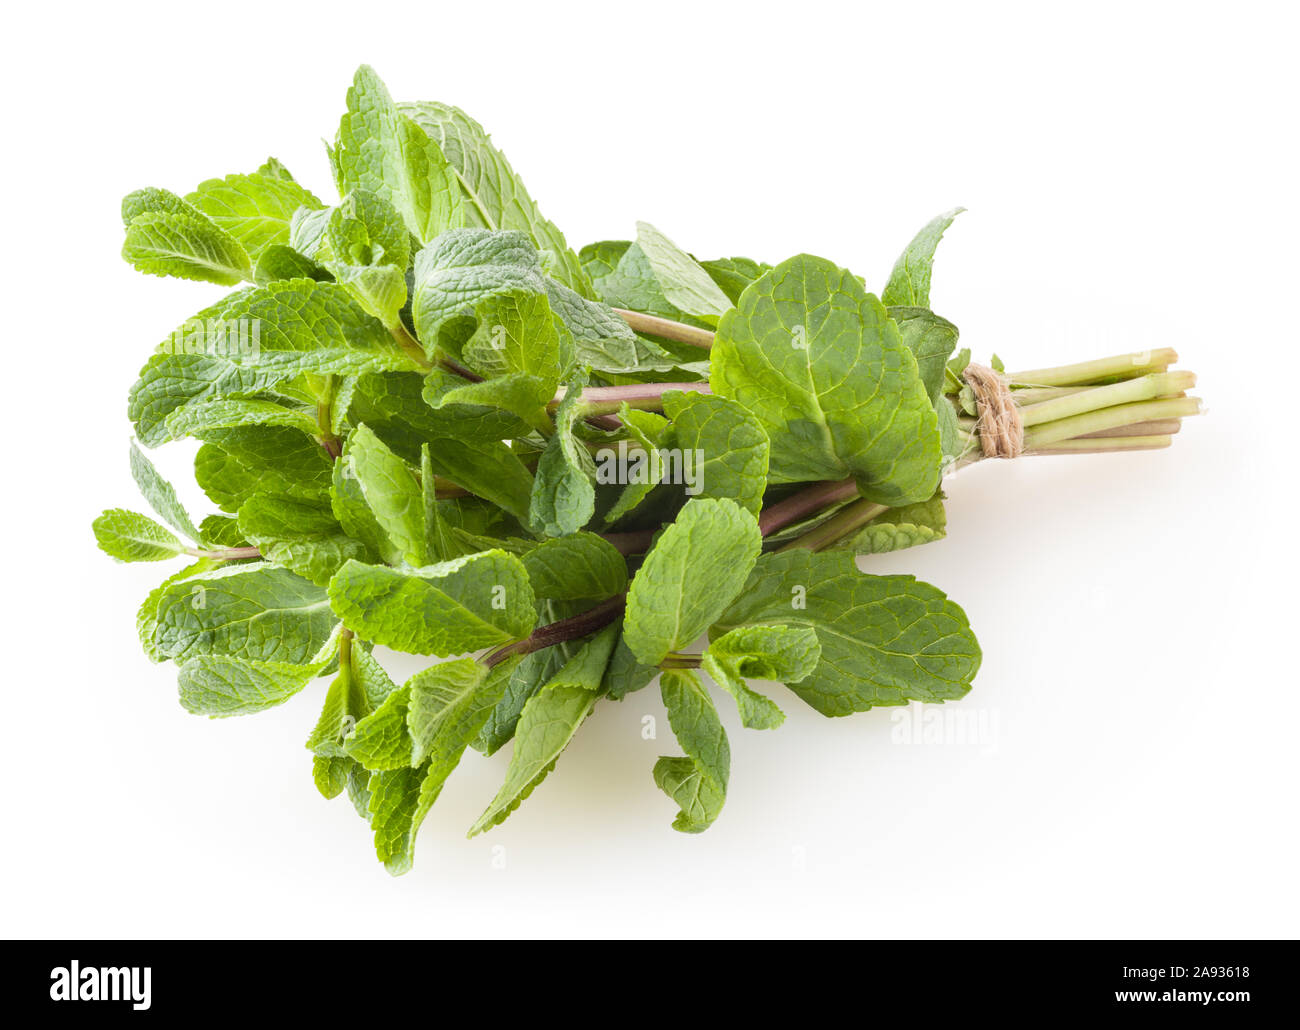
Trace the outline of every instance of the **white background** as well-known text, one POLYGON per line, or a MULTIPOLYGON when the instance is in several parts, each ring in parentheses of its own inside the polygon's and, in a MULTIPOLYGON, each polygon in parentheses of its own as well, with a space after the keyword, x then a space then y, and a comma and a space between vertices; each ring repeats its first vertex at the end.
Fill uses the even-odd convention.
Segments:
MULTIPOLYGON (((1295 936, 1297 921, 1294 386, 1297 282, 1296 15, 1284 5, 1059 5, 739 4, 238 4, 25 5, 10 9, 4 43, 5 498, 3 539, 5 812, 0 862, 5 936, 469 935, 1295 936), (262 716, 208 722, 177 706, 172 669, 148 664, 134 640, 133 610, 167 565, 118 566, 94 549, 88 524, 103 507, 140 507, 127 468, 126 390, 151 347, 222 289, 138 275, 120 260, 119 197, 145 184, 184 192, 206 177, 251 170, 274 153, 323 198, 332 194, 321 138, 332 137, 354 66, 373 63, 398 98, 452 101, 483 122, 572 244, 628 236, 642 217, 697 254, 781 259, 802 249, 829 257, 882 285, 897 251, 937 211, 968 206, 940 248, 932 300, 980 357, 1028 368, 1160 345, 1177 346, 1210 406, 1164 453, 991 462, 951 479, 947 540, 869 562, 871 571, 911 571, 963 604, 985 648, 982 672, 937 742, 910 742, 890 709, 828 721, 774 687, 790 718, 777 733, 745 732, 722 704, 733 752, 730 798, 705 836, 678 835, 650 772, 656 755, 676 753, 655 689, 600 706, 548 781, 502 829, 467 842, 463 832, 497 789, 509 755, 468 756, 425 825, 412 874, 389 879, 349 803, 317 796, 302 743, 316 717, 323 684, 262 716), (640 739, 645 714, 660 718, 660 740, 640 739)), ((157 458, 202 514, 180 444, 157 458)))

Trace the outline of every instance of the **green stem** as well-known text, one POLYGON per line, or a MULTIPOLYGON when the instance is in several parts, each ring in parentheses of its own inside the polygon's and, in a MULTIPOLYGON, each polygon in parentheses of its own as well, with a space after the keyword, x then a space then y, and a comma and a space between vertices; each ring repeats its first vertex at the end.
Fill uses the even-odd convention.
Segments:
POLYGON ((848 505, 842 510, 822 524, 782 546, 778 551, 785 551, 799 549, 820 550, 851 534, 887 510, 888 507, 863 498, 848 505))
POLYGON ((388 327, 390 332, 402 348, 416 363, 422 370, 427 371, 433 369, 433 364, 426 355, 423 348, 416 338, 399 322, 395 325, 388 327))
POLYGON ((1049 445, 1073 438, 1143 422, 1188 416, 1200 413, 1201 403, 1197 397, 1177 397, 1118 405, 1054 421, 1025 429, 1024 442, 1026 451, 1039 451, 1049 445))
POLYGON ((1099 438, 1072 438, 1027 451, 1024 453, 1031 456, 1044 455, 1087 454, 1162 449, 1172 445, 1172 436, 1165 434, 1105 437, 1099 438))
POLYGON ((1124 379, 1162 370, 1177 361, 1177 352, 1171 348, 1162 348, 1158 350, 1128 353, 1069 365, 1006 374, 1004 378, 1010 383, 1044 387, 1056 386, 1084 385, 1115 378, 1124 379))
MULTIPOLYGON (((711 392, 709 384, 704 382, 679 382, 671 383, 632 384, 604 387, 589 387, 582 392, 581 408, 585 417, 617 414, 624 402, 631 408, 652 411, 663 411, 663 393, 670 391, 705 393, 711 392)), ((560 392, 552 402, 552 407, 557 406, 564 396, 560 392)))
POLYGON ((1155 373, 1109 385, 1096 387, 1022 407, 1020 413, 1022 425, 1027 428, 1118 405, 1176 395, 1195 386, 1196 378, 1193 372, 1181 371, 1169 373, 1155 373))
POLYGON ((713 346, 714 333, 708 330, 656 316, 619 308, 611 309, 626 321, 630 327, 637 331, 650 335, 707 349, 713 346))
POLYGON ((249 546, 247 547, 238 547, 214 549, 184 548, 184 553, 196 557, 222 561, 231 561, 262 557, 259 547, 249 546))

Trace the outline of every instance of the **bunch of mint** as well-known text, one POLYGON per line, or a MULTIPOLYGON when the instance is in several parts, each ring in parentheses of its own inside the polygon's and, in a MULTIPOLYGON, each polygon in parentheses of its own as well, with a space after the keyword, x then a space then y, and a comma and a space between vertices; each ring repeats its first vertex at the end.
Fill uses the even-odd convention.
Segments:
MULTIPOLYGON (((93 526, 101 548, 124 562, 190 558, 145 599, 136 622, 148 657, 177 664, 181 705, 209 717, 248 714, 282 703, 324 677, 320 715, 307 737, 315 783, 327 799, 345 792, 372 829, 378 856, 394 874, 410 868, 416 832, 466 749, 513 748, 504 783, 470 833, 499 824, 540 784, 598 701, 619 700, 657 680, 681 754, 659 758, 652 775, 678 807, 675 829, 702 832, 722 810, 729 776, 729 744, 704 675, 736 704, 744 727, 775 729, 785 715, 752 681, 777 681, 826 716, 965 695, 981 659, 964 612, 937 589, 909 577, 862 574, 854 556, 904 548, 944 536, 942 473, 980 457, 980 413, 953 325, 928 309, 933 252, 957 211, 935 218, 906 249, 878 299, 851 272, 806 254, 773 266, 742 258, 699 261, 645 223, 635 239, 571 249, 480 126, 458 109, 435 103, 396 104, 370 68, 357 72, 329 159, 341 201, 328 207, 272 159, 254 172, 205 181, 185 197, 150 187, 124 199, 125 259, 142 271, 237 287, 165 338, 130 391, 129 414, 144 448, 196 437, 195 479, 218 511, 196 523, 136 442, 130 449, 133 478, 163 523, 125 509, 106 511, 93 526), (398 686, 375 657, 376 646, 442 659, 398 686)), ((1165 350, 1003 377, 1021 412, 1031 453, 1161 447, 1195 404, 1165 350)))

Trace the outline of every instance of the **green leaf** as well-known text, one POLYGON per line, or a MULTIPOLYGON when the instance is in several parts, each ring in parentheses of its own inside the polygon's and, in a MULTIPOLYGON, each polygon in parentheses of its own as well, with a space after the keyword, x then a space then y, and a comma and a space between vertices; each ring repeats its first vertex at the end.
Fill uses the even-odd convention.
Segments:
MULTIPOLYGON (((614 505, 605 515, 605 524, 610 526, 632 511, 649 496, 667 472, 667 462, 651 460, 650 455, 658 449, 673 446, 673 430, 670 422, 658 414, 630 408, 625 402, 620 408, 619 415, 630 435, 630 443, 637 445, 626 448, 627 464, 624 477, 628 480, 614 505)), ((597 462, 597 483, 605 483, 611 480, 607 459, 597 462)))
POLYGON ((313 437, 320 432, 313 413, 305 409, 287 407, 280 403, 264 400, 227 398, 190 404, 172 411, 164 421, 164 429, 171 439, 202 434, 209 430, 258 425, 289 427, 313 437))
POLYGON ((327 800, 336 797, 345 790, 352 767, 358 764, 352 760, 344 757, 313 755, 312 766, 313 780, 318 790, 327 800))
POLYGON ((263 251, 256 262, 253 274, 253 281, 258 285, 265 285, 277 281, 307 278, 319 281, 329 281, 332 277, 328 271, 322 268, 309 258, 287 245, 272 244, 263 251))
POLYGON ((901 705, 911 700, 940 701, 964 697, 980 665, 980 650, 963 611, 936 588, 907 576, 874 576, 860 573, 850 552, 815 553, 800 549, 762 555, 740 595, 709 631, 713 637, 741 625, 807 625, 816 631, 822 654, 814 673, 790 688, 815 709, 827 715, 843 715, 881 705, 901 705))
POLYGON ((429 450, 431 467, 437 475, 447 479, 473 494, 497 505, 516 518, 522 519, 528 516, 534 489, 534 476, 508 446, 498 441, 469 441, 444 437, 431 441, 429 450))
POLYGON ((371 772, 368 782, 368 809, 375 842, 376 853, 391 875, 400 875, 410 870, 413 859, 414 840, 429 807, 421 802, 421 787, 425 777, 425 770, 408 768, 371 772))
POLYGON ((468 833, 473 836, 501 823, 526 799, 550 771, 598 699, 603 672, 612 648, 616 631, 613 627, 607 627, 587 642, 559 673, 525 704, 514 734, 514 748, 503 786, 468 833))
POLYGON ((834 542, 826 549, 851 551, 856 554, 887 553, 930 542, 943 538, 946 532, 946 519, 942 492, 938 492, 930 500, 887 510, 879 515, 854 534, 834 542))
MULTIPOLYGON (((473 746, 486 755, 492 755, 513 738, 519 718, 526 703, 559 672, 584 644, 583 640, 567 641, 521 656, 515 656, 493 667, 493 676, 503 669, 504 685, 501 696, 485 722, 473 746)), ((543 607, 543 617, 540 621, 548 622, 554 610, 550 605, 543 607)))
POLYGON ((454 174, 440 148, 419 126, 399 111, 381 80, 369 66, 360 67, 347 94, 348 111, 341 121, 332 158, 336 181, 341 196, 360 188, 382 197, 398 211, 409 230, 425 244, 446 230, 464 224, 460 195, 454 174))
POLYGON ((134 191, 123 198, 120 207, 123 224, 128 228, 137 216, 149 213, 181 215, 204 220, 204 216, 191 205, 179 196, 167 190, 150 187, 134 191))
POLYGON ((164 592, 173 584, 221 566, 220 562, 209 559, 200 559, 169 577, 151 591, 137 611, 136 620, 136 630, 143 650, 151 662, 160 663, 169 659, 155 645, 157 625, 158 607, 164 592))
POLYGON ((738 303, 740 296, 747 287, 771 270, 773 266, 746 258, 724 258, 701 262, 701 265, 733 305, 738 303))
POLYGON ((413 744, 412 763, 417 765, 430 758, 444 779, 457 764, 464 750, 477 735, 504 687, 505 677, 498 677, 490 692, 482 691, 489 671, 477 660, 466 658, 433 666, 413 676, 406 685, 410 693, 408 724, 413 744))
POLYGON ((743 725, 748 728, 769 729, 778 727, 784 720, 784 715, 774 702, 752 690, 745 683, 745 679, 760 679, 786 683, 797 683, 811 675, 820 659, 821 650, 816 632, 809 626, 745 626, 733 630, 712 641, 701 659, 701 668, 720 686, 732 694, 736 701, 743 725))
POLYGON ((718 816, 724 804, 729 773, 730 755, 728 740, 713 704, 697 675, 686 670, 666 670, 661 675, 661 693, 671 726, 679 744, 686 753, 685 757, 660 756, 654 767, 654 781, 681 809, 671 825, 680 832, 698 833, 707 829, 718 816))
POLYGON ((172 485, 158 473, 157 469, 133 440, 130 447, 130 464, 132 475, 141 493, 155 512, 176 530, 193 541, 198 541, 201 535, 178 498, 172 485))
POLYGON ((588 523, 595 511, 595 467, 590 454, 574 435, 573 426, 581 417, 582 392, 587 380, 586 374, 579 374, 569 382, 566 394, 554 415, 555 432, 546 445, 535 473, 528 512, 528 524, 533 531, 550 536, 560 536, 576 532, 588 523))
POLYGON ((93 521, 92 528, 99 548, 117 560, 126 562, 163 560, 173 558, 184 551, 184 545, 170 532, 147 516, 122 509, 112 509, 104 512, 93 521))
POLYGON ((655 679, 660 670, 657 665, 645 665, 639 661, 628 646, 623 631, 624 621, 621 617, 616 624, 619 631, 618 637, 606 671, 602 688, 612 700, 621 700, 629 694, 642 689, 655 679))
POLYGON ((935 251, 944 233, 964 208, 957 207, 937 216, 922 228, 899 257, 891 273, 889 281, 881 295, 882 301, 888 305, 902 305, 930 308, 929 292, 935 251))
POLYGON ((265 559, 285 567, 320 587, 326 587, 335 572, 349 559, 365 560, 373 555, 363 542, 345 534, 328 506, 319 502, 305 502, 270 494, 257 494, 244 501, 239 510, 238 524, 245 539, 259 548, 265 559))
POLYGON ((437 103, 402 103, 399 109, 418 124, 439 146, 454 169, 462 193, 466 225, 490 229, 516 230, 525 233, 542 253, 549 275, 588 298, 595 295, 577 257, 569 248, 561 231, 542 215, 536 204, 501 152, 492 145, 487 134, 479 124, 457 108, 437 103))
POLYGON ((956 347, 959 333, 956 326, 925 308, 895 306, 887 309, 889 317, 893 318, 898 326, 902 342, 915 356, 920 376, 932 403, 937 403, 942 393, 946 364, 956 347))
POLYGON ((136 215, 129 224, 122 250, 122 257, 139 271, 160 276, 171 276, 232 286, 252 277, 251 259, 238 242, 206 218, 193 214, 153 211, 136 215))
POLYGON ((647 259, 667 301, 682 312, 703 319, 713 325, 733 305, 705 270, 689 255, 648 222, 637 222, 637 244, 647 259))
POLYGON ((760 421, 739 404, 721 397, 696 392, 668 391, 663 394, 664 411, 673 422, 675 447, 692 458, 690 465, 695 483, 687 486, 687 493, 693 496, 733 499, 757 518, 766 486, 770 448, 767 435, 760 421))
POLYGON ((418 337, 429 354, 438 346, 455 353, 464 337, 478 324, 477 308, 490 298, 505 294, 545 296, 551 309, 572 336, 575 361, 601 371, 627 372, 650 367, 672 368, 675 360, 663 350, 638 339, 627 324, 607 306, 589 299, 545 276, 537 251, 522 232, 462 229, 445 233, 416 254, 412 314, 418 337))
POLYGON ((625 558, 612 544, 592 533, 581 532, 544 541, 522 557, 535 596, 540 599, 560 601, 601 601, 623 593, 627 584, 627 566, 625 558))
POLYGON ((331 636, 307 664, 253 660, 222 654, 199 654, 180 665, 178 680, 180 702, 187 711, 212 717, 225 717, 255 713, 281 704, 299 692, 331 662, 336 645, 331 636))
POLYGON ((398 211, 379 195, 357 188, 344 197, 340 205, 332 210, 313 257, 332 273, 336 281, 347 289, 366 311, 391 328, 400 326, 399 314, 407 300, 406 271, 410 257, 410 234, 398 211))
MULTIPOLYGON (((328 689, 321 714, 305 745, 316 755, 323 757, 342 758, 346 756, 346 741, 358 723, 369 715, 372 709, 361 678, 357 675, 356 666, 350 657, 351 647, 350 641, 348 661, 341 661, 339 672, 328 689)), ((339 787, 332 796, 336 796, 343 788, 341 783, 339 787)))
POLYGON ((406 652, 446 657, 526 638, 535 624, 534 598, 521 560, 501 550, 491 550, 405 572, 353 561, 346 563, 329 583, 330 604, 346 626, 365 639, 406 652))
POLYGON ((413 766, 420 763, 413 760, 413 740, 407 724, 411 701, 411 689, 408 684, 396 689, 371 713, 358 721, 344 744, 345 753, 371 771, 390 770, 413 766))
POLYGON ((202 182, 185 200, 238 242, 256 264, 269 246, 289 244, 289 221, 298 207, 321 208, 323 203, 293 180, 259 173, 244 175, 231 175, 202 182))
POLYGON ((723 611, 741 589, 760 552, 762 540, 755 517, 728 499, 692 499, 684 506, 674 522, 663 531, 631 583, 624 623, 624 636, 630 650, 643 665, 657 665, 669 653, 693 642, 723 611))
POLYGON ((230 396, 247 396, 304 373, 323 375, 416 369, 415 361, 403 351, 382 323, 365 313, 341 286, 304 279, 285 281, 235 292, 179 327, 145 366, 132 389, 128 412, 142 441, 151 446, 171 438, 165 420, 175 409, 230 396))
POLYGON ((356 476, 366 503, 404 561, 413 566, 423 566, 428 560, 423 496, 420 484, 408 466, 369 429, 363 425, 353 430, 348 440, 350 467, 356 476))
POLYGON ((770 479, 775 483, 856 478, 861 494, 878 503, 894 506, 930 497, 938 484, 941 456, 936 417, 912 356, 878 299, 866 293, 854 275, 822 259, 803 255, 782 263, 745 291, 738 306, 721 319, 712 356, 712 392, 738 401, 759 419, 771 440, 770 479))
POLYGON ((200 574, 168 586, 159 599, 155 643, 161 653, 180 662, 201 655, 220 655, 256 661, 302 665, 310 663, 335 631, 338 622, 330 610, 325 591, 287 570, 264 563, 229 566, 200 574))
POLYGON ((223 511, 236 512, 245 501, 257 494, 272 494, 310 502, 323 502, 329 497, 332 469, 328 456, 316 442, 291 429, 280 427, 246 427, 204 432, 205 443, 195 457, 195 476, 201 488, 223 511))

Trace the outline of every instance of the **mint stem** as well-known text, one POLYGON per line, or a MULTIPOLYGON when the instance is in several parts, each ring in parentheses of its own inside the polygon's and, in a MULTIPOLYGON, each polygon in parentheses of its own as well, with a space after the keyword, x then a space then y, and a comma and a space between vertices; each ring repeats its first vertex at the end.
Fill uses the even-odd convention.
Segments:
POLYGON ((1026 428, 1122 404, 1177 395, 1195 386, 1196 376, 1192 372, 1181 371, 1169 373, 1155 373, 1109 385, 1095 387, 1020 408, 1021 424, 1026 428))
POLYGON ((784 551, 798 549, 820 550, 856 531, 887 510, 887 506, 863 498, 848 505, 821 525, 787 543, 777 550, 784 551))
POLYGON ((1128 353, 1069 365, 1006 374, 1004 378, 1010 383, 1036 387, 1081 385, 1098 383, 1110 379, 1125 379, 1163 370, 1177 361, 1178 355, 1171 347, 1154 350, 1128 353))
POLYGON ((638 332, 707 349, 712 347, 714 340, 714 332, 657 316, 619 308, 611 309, 638 332))
POLYGON ((1039 451, 1049 445, 1073 438, 1144 422, 1195 415, 1201 411, 1201 401, 1193 397, 1176 397, 1167 399, 1143 401, 1118 405, 1030 427, 1025 430, 1024 443, 1025 451, 1039 451))
POLYGON ((196 557, 224 561, 242 560, 252 558, 258 558, 262 556, 259 548, 252 546, 205 550, 197 548, 184 548, 184 553, 196 557))
MULTIPOLYGON (((666 392, 676 390, 686 392, 711 393, 710 385, 705 382, 677 382, 675 383, 633 384, 603 387, 589 387, 582 392, 581 404, 584 415, 595 416, 616 414, 625 402, 630 408, 653 411, 663 411, 662 395, 666 392)), ((558 393, 552 404, 557 406, 564 396, 558 393)))
POLYGON ((525 655, 570 640, 579 639, 607 626, 622 614, 626 604, 626 593, 611 598, 578 615, 539 627, 523 640, 504 646, 483 656, 481 660, 489 669, 514 655, 525 655))

